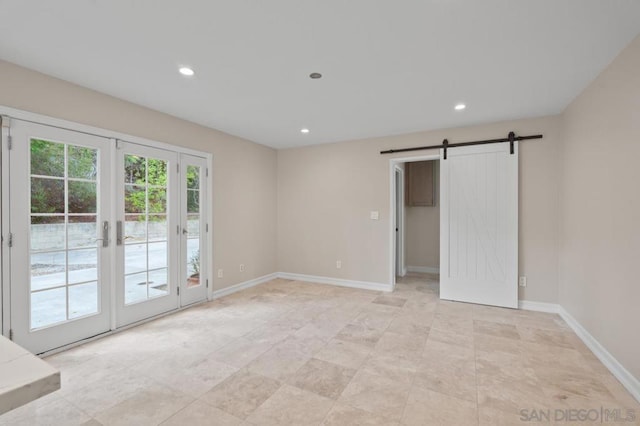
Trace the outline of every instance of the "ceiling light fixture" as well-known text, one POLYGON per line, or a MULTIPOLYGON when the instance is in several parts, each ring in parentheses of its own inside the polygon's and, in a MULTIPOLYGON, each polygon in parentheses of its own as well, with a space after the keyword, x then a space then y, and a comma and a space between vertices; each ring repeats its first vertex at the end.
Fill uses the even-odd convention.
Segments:
POLYGON ((180 73, 185 76, 193 76, 195 73, 193 69, 188 67, 182 67, 178 69, 180 73))
POLYGON ((460 111, 465 109, 466 107, 466 105, 462 103, 455 105, 455 110, 460 111))
POLYGON ((306 134, 310 132, 310 130, 306 128, 302 128, 304 129, 301 129, 301 133, 306 134))
POLYGON ((322 74, 315 72, 313 73, 311 73, 309 77, 312 79, 318 79, 322 78, 322 74))

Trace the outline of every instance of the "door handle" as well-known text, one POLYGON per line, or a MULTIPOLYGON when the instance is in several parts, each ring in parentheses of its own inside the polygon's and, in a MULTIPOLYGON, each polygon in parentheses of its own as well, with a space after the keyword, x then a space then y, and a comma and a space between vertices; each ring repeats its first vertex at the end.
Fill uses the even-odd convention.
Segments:
POLYGON ((102 238, 96 238, 95 241, 102 241, 102 247, 106 248, 107 247, 109 246, 109 223, 108 221, 104 221, 102 225, 102 238))
POLYGON ((118 220, 116 223, 116 244, 119 246, 123 244, 123 235, 122 237, 123 230, 123 226, 122 221, 118 220))

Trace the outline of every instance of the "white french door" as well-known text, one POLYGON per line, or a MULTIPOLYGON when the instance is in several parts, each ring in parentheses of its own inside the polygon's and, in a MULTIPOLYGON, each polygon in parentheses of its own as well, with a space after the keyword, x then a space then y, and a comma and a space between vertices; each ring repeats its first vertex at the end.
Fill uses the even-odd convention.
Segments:
POLYGON ((206 158, 183 154, 173 150, 156 148, 13 118, 7 128, 3 116, 3 140, 11 136, 11 148, 3 147, 3 166, 10 170, 3 174, 3 201, 8 201, 8 219, 3 213, 3 242, 9 250, 8 271, 2 276, 8 279, 8 290, 3 287, 3 320, 8 319, 9 335, 18 343, 34 353, 44 353, 187 305, 206 300, 208 293, 209 237, 208 220, 208 174, 206 158))
POLYGON ((181 157, 180 173, 181 213, 181 248, 180 265, 181 305, 185 306, 207 299, 208 276, 207 264, 204 260, 208 258, 207 234, 208 236, 207 213, 205 200, 207 195, 207 168, 206 159, 184 154, 181 157))
POLYGON ((32 352, 39 353, 105 332, 110 329, 110 272, 112 265, 109 253, 109 225, 111 221, 109 209, 110 139, 14 119, 11 123, 12 148, 10 152, 10 222, 11 226, 10 319, 14 339, 32 352))
POLYGON ((178 154, 174 152, 118 141, 117 152, 117 190, 116 257, 118 261, 116 271, 116 326, 122 326, 172 310, 179 307, 178 281, 179 265, 178 261, 180 234, 179 215, 178 154))
POLYGON ((441 234, 440 294, 443 299, 514 308, 518 307, 518 147, 516 141, 512 155, 508 143, 461 147, 447 150, 447 159, 441 161, 441 234))

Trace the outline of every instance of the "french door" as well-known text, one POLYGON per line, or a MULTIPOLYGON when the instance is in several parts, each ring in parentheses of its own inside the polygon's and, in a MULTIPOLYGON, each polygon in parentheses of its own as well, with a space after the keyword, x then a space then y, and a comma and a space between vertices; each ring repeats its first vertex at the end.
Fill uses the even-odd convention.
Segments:
POLYGON ((206 299, 207 295, 208 281, 207 263, 202 260, 208 258, 207 236, 208 230, 205 199, 207 192, 207 168, 206 159, 182 154, 180 168, 181 196, 181 248, 180 265, 181 305, 185 306, 206 299))
POLYGON ((513 154, 508 143, 454 148, 448 151, 447 160, 441 160, 441 238, 440 293, 443 299, 513 308, 518 308, 518 147, 516 141, 513 154))
POLYGON ((110 140, 104 138, 13 119, 11 124, 12 148, 10 156, 11 254, 10 282, 11 328, 15 340, 36 354, 108 331, 110 327, 110 273, 112 261, 109 255, 109 225, 111 221, 109 208, 110 140))
POLYGON ((41 353, 207 299, 208 290, 207 162, 204 158, 30 122, 12 118, 10 128, 12 147, 9 151, 10 182, 2 188, 9 193, 10 295, 8 304, 10 333, 15 341, 35 353, 41 353))
POLYGON ((179 306, 178 291, 179 216, 178 179, 178 153, 118 141, 117 152, 117 207, 116 240, 117 248, 116 313, 117 327, 175 309, 179 306))

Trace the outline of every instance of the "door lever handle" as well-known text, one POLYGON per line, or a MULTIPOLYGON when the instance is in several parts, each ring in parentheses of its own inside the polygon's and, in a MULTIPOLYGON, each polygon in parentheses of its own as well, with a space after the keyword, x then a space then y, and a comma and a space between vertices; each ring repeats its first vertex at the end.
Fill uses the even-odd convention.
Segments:
POLYGON ((102 247, 106 248, 107 247, 109 246, 109 223, 108 221, 104 221, 102 225, 102 238, 97 238, 94 240, 98 241, 102 241, 102 247))
POLYGON ((123 229, 123 225, 121 220, 116 221, 116 244, 119 246, 123 244, 123 235, 122 237, 123 229))

